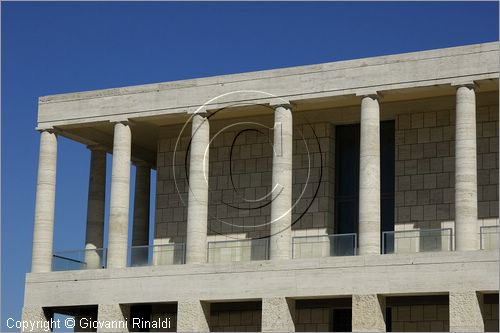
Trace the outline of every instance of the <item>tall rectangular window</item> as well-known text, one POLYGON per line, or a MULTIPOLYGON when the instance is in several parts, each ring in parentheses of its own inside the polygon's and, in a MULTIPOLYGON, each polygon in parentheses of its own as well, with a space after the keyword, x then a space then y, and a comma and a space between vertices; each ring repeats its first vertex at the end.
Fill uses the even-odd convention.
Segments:
POLYGON ((394 231, 395 196, 394 192, 395 190, 395 121, 384 121, 380 123, 380 143, 381 165, 381 227, 382 231, 394 231))
POLYGON ((360 149, 359 134, 360 128, 359 124, 354 124, 350 125, 344 125, 336 126, 335 135, 336 135, 335 148, 335 205, 334 209, 335 219, 335 233, 339 234, 352 233, 357 233, 358 229, 359 183, 359 159, 360 149))

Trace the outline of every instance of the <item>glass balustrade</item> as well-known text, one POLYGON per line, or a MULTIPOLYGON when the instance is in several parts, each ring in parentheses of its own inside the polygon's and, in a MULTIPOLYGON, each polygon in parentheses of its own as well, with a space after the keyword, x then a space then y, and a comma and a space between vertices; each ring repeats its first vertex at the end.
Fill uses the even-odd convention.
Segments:
POLYGON ((293 258, 311 258, 337 256, 351 256, 356 255, 357 241, 357 235, 353 232, 348 234, 317 235, 315 236, 300 236, 292 238, 292 246, 293 258))

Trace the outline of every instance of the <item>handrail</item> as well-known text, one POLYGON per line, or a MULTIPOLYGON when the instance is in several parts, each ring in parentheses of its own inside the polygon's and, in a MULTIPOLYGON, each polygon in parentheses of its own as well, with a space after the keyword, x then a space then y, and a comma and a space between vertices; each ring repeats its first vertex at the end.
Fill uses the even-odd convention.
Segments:
POLYGON ((62 259, 78 263, 85 264, 87 263, 84 261, 82 261, 66 257, 61 256, 59 255, 53 254, 53 257, 62 259))
POLYGON ((67 250, 63 251, 55 251, 52 255, 52 270, 55 271, 78 270, 89 269, 101 269, 106 267, 106 248, 97 248, 95 249, 67 250))

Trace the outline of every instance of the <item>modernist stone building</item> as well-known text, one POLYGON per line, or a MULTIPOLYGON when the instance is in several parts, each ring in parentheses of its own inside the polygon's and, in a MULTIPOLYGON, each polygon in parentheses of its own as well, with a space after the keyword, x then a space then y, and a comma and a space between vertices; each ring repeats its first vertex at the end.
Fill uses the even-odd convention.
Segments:
POLYGON ((168 319, 172 331, 498 331, 499 276, 498 253, 498 114, 499 47, 491 43, 274 70, 43 97, 39 101, 38 124, 40 147, 31 273, 27 273, 23 319, 47 320, 56 313, 75 316, 78 330, 88 330, 79 319, 128 321, 168 319), (58 136, 74 140, 90 148, 87 230, 74 230, 86 234, 86 244, 75 244, 75 249, 53 249, 53 240, 57 158, 63 163, 66 156, 57 156, 58 136), (151 172, 156 172, 154 224, 149 220, 151 172), (109 202, 105 201, 107 153, 112 155, 109 202))

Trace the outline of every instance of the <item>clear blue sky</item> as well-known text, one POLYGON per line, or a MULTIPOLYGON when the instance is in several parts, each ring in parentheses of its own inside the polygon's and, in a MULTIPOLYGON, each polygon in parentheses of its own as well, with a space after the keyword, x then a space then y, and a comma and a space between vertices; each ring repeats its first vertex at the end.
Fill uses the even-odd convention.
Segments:
MULTIPOLYGON (((493 2, 393 3, 94 3, 10 3, 2 2, 2 203, 2 331, 9 316, 19 320, 23 299, 25 273, 30 270, 35 191, 39 135, 36 131, 37 97, 42 95, 140 84, 349 59, 493 41, 498 40, 498 4, 493 2)), ((54 249, 82 249, 84 239, 89 153, 83 145, 62 139, 59 143, 54 249)))

